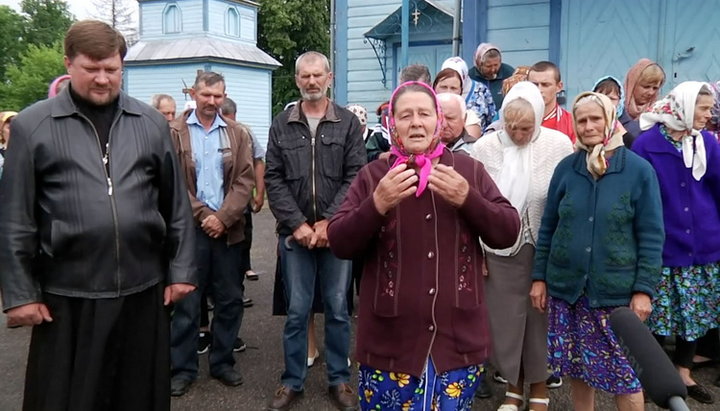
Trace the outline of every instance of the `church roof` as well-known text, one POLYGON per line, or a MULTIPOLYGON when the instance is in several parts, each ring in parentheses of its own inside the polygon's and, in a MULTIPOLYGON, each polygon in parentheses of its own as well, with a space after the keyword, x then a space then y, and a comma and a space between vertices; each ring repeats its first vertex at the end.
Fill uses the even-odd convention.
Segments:
POLYGON ((135 43, 128 51, 124 62, 131 64, 150 63, 155 64, 165 62, 169 63, 188 60, 214 59, 242 65, 258 65, 273 68, 281 66, 278 61, 254 45, 240 42, 225 40, 208 36, 193 36, 195 37, 149 40, 141 40, 135 43))

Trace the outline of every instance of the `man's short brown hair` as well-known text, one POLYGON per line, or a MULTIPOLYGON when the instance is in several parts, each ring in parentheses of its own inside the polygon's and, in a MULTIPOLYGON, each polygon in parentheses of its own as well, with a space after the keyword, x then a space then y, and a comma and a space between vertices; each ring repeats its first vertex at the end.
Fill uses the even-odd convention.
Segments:
POLYGON ((94 60, 102 60, 112 56, 118 52, 122 61, 126 57, 127 47, 126 41, 121 33, 106 23, 96 20, 83 20, 73 24, 69 29, 65 36, 64 47, 65 56, 72 61, 79 53, 89 57, 94 60))
POLYGON ((193 89, 198 90, 203 83, 206 86, 212 86, 218 83, 222 82, 225 87, 225 80, 223 75, 215 72, 209 71, 205 71, 198 74, 194 82, 193 89))

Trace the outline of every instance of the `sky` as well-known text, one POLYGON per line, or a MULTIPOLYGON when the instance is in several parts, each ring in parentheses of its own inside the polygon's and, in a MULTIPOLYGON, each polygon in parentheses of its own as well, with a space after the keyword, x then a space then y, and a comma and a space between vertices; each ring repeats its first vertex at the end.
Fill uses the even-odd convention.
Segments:
MULTIPOLYGON (((78 19, 91 18, 95 10, 95 7, 92 0, 65 0, 69 5, 70 10, 78 19)), ((0 5, 7 5, 19 11, 21 0, 0 0, 0 5)), ((126 4, 136 7, 138 3, 133 0, 126 0, 126 4)))

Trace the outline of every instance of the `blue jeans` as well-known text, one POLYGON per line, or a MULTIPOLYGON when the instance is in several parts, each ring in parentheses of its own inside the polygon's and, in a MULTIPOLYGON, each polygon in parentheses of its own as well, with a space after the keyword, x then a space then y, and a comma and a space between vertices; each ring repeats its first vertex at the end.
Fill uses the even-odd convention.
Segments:
POLYGON ((302 390, 307 373, 307 325, 313 302, 316 279, 320 281, 320 288, 324 307, 325 323, 325 356, 328 375, 328 384, 331 386, 350 382, 350 371, 347 363, 350 340, 350 321, 347 309, 347 294, 351 278, 351 261, 339 259, 332 254, 328 248, 308 249, 299 245, 289 236, 280 236, 279 245, 281 268, 288 302, 287 317, 283 334, 285 370, 281 378, 282 384, 296 391, 302 390))
POLYGON ((197 379, 198 369, 198 353, 197 355, 201 297, 206 288, 208 295, 212 296, 215 306, 211 329, 213 338, 209 355, 210 375, 217 376, 234 367, 233 345, 241 325, 244 310, 242 301, 244 272, 241 272, 242 260, 239 244, 227 246, 227 238, 223 236, 217 239, 210 238, 204 231, 198 228, 196 234, 196 260, 199 285, 197 289, 175 304, 171 325, 171 359, 172 377, 193 380, 197 379))

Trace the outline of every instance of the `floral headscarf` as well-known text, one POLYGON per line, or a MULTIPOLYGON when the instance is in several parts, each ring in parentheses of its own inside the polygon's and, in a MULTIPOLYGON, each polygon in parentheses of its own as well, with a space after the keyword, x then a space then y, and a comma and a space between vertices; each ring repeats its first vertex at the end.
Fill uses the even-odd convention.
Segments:
POLYGON ((597 92, 597 88, 599 84, 606 80, 611 80, 617 84, 619 88, 619 94, 618 98, 619 98, 618 104, 616 108, 616 115, 618 119, 622 116, 624 110, 625 104, 625 91, 622 83, 616 78, 608 75, 600 78, 596 81, 593 87, 593 92, 597 92))
POLYGON ((670 129, 678 131, 686 131, 690 133, 682 139, 682 150, 683 160, 686 168, 692 168, 692 175, 698 182, 705 173, 707 168, 707 159, 703 137, 699 130, 693 129, 696 102, 701 89, 706 83, 694 81, 687 81, 679 84, 665 97, 654 104, 651 111, 641 114, 639 123, 642 130, 647 130, 659 122, 670 129))
MULTIPOLYGON (((625 85, 626 96, 625 97, 625 107, 631 118, 635 119, 653 103, 650 103, 639 107, 634 100, 634 91, 644 70, 653 65, 658 66, 662 71, 662 68, 658 64, 647 58, 643 58, 630 68, 626 76, 625 85)), ((652 102, 656 101, 658 99, 659 89, 652 98, 652 102)), ((660 86, 664 83, 664 79, 660 86)))
POLYGON ((617 119, 616 109, 610 99, 603 94, 592 92, 583 92, 577 96, 573 104, 573 125, 575 133, 578 137, 575 143, 576 148, 583 150, 587 152, 586 157, 587 169, 594 178, 598 179, 604 175, 608 167, 608 161, 605 155, 606 151, 611 151, 623 145, 623 132, 617 119), (584 104, 597 104, 603 109, 605 120, 604 138, 603 142, 592 147, 586 146, 583 142, 577 126, 575 112, 578 107, 584 104))
POLYGON ((362 127, 366 127, 368 120, 368 115, 367 110, 364 106, 357 104, 350 104, 345 107, 354 114, 358 119, 362 127))
POLYGON ((440 132, 444 121, 441 107, 436 94, 430 86, 422 82, 414 81, 409 81, 400 85, 394 90, 389 103, 388 112, 391 140, 391 154, 397 157, 390 169, 406 162, 410 166, 417 166, 419 179, 416 193, 416 197, 420 196, 427 186, 433 159, 438 157, 443 154, 444 144, 440 144, 440 132), (401 140, 397 134, 394 117, 394 110, 393 103, 400 90, 411 85, 417 85, 426 88, 434 100, 437 117, 436 127, 433 136, 433 140, 425 153, 416 154, 407 152, 404 147, 401 140))

